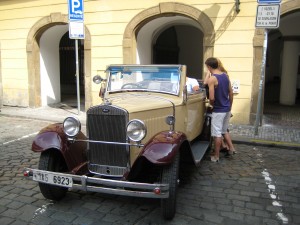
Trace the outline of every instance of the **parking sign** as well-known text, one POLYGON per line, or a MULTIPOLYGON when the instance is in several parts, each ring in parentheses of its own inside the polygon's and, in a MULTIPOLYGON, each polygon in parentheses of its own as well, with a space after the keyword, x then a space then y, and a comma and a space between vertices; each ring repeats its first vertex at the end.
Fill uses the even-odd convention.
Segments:
POLYGON ((83 0, 68 0, 69 12, 69 20, 76 21, 83 21, 84 19, 84 13, 83 4, 83 0))

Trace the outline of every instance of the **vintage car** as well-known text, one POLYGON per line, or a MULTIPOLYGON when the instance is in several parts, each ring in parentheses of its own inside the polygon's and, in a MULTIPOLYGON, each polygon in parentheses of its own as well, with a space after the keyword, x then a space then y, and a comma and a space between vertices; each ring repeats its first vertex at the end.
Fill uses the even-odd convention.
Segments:
POLYGON ((80 121, 74 117, 68 117, 61 123, 51 125, 41 130, 35 138, 32 145, 32 151, 41 153, 38 169, 30 168, 24 168, 24 176, 39 183, 40 191, 46 199, 59 200, 63 198, 68 190, 77 190, 110 194, 160 199, 162 215, 165 219, 172 219, 176 211, 176 193, 180 179, 179 174, 180 166, 188 163, 198 165, 210 145, 210 136, 207 130, 206 103, 206 91, 202 88, 194 93, 188 93, 186 83, 186 66, 182 65, 109 65, 106 70, 105 77, 95 76, 93 81, 100 84, 100 95, 104 103, 89 108, 86 113, 86 135, 82 134, 80 121))

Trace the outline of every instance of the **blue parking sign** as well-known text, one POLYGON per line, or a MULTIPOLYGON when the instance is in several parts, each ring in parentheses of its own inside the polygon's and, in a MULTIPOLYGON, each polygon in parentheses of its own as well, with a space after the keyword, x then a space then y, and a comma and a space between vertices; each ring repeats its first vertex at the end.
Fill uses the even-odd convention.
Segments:
POLYGON ((84 13, 83 4, 83 0, 68 0, 69 14, 69 20, 75 21, 83 21, 84 19, 84 13))

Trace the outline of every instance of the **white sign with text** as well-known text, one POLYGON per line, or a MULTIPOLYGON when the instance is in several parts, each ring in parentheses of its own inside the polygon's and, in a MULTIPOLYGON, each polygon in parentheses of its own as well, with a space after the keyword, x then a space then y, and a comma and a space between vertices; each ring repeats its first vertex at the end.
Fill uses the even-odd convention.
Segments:
POLYGON ((262 28, 275 29, 279 27, 280 11, 280 5, 278 4, 269 4, 267 5, 258 5, 257 7, 256 24, 256 28, 262 28))

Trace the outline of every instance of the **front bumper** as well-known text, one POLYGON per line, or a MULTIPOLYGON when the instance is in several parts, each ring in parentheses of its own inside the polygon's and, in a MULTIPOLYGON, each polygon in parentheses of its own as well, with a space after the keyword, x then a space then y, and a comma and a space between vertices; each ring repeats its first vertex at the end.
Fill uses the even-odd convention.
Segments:
MULTIPOLYGON (((24 168, 23 173, 26 178, 34 181, 33 176, 34 173, 45 173, 50 174, 54 176, 69 176, 72 180, 72 187, 69 188, 69 190, 79 190, 87 192, 93 192, 109 194, 137 197, 152 198, 156 198, 160 199, 169 197, 169 184, 153 184, 133 182, 117 180, 108 179, 104 178, 92 177, 76 175, 54 172, 39 170, 38 169, 24 168)), ((52 185, 64 187, 64 185, 54 184, 48 184, 52 185)), ((36 182, 42 182, 41 180, 36 182)), ((42 183, 48 183, 47 181, 42 183)))

